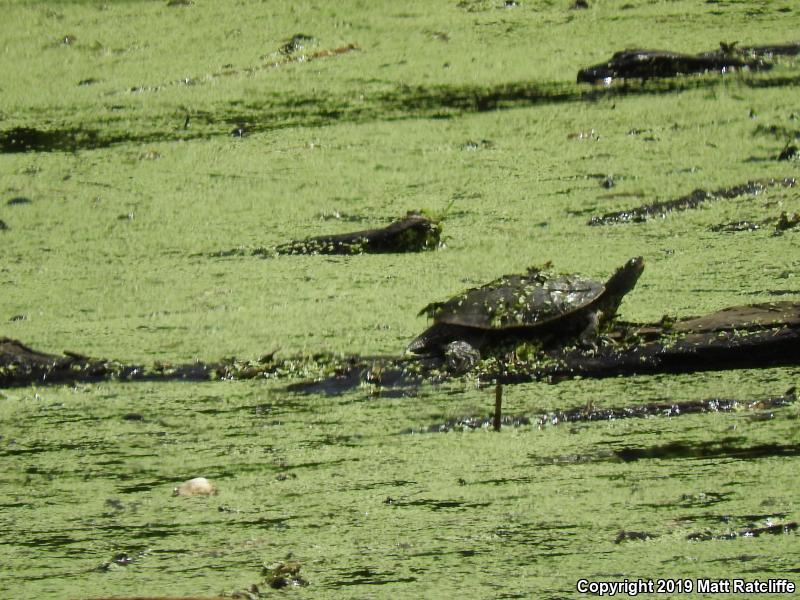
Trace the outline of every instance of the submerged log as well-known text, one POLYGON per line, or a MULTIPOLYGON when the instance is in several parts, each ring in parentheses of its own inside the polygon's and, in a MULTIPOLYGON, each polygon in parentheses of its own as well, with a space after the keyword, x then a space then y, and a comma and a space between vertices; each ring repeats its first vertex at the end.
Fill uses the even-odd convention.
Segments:
POLYGON ((576 82, 591 83, 608 81, 614 79, 644 79, 674 77, 680 75, 703 73, 712 71, 723 73, 733 70, 768 70, 773 66, 759 57, 750 58, 737 52, 726 52, 718 51, 695 55, 683 54, 665 51, 638 49, 628 49, 615 53, 608 61, 579 70, 576 82))
POLYGON ((37 384, 69 384, 81 382, 86 383, 110 380, 132 381, 161 380, 183 380, 204 381, 209 379, 214 366, 201 363, 174 366, 162 363, 157 363, 149 367, 125 364, 117 361, 93 358, 67 351, 62 355, 49 354, 32 349, 21 342, 7 337, 0 337, 0 388, 4 388, 37 384))
POLYGON ((639 49, 628 49, 615 53, 608 61, 579 70, 576 81, 587 83, 605 82, 614 79, 644 79, 674 77, 682 75, 716 72, 723 73, 734 70, 770 70, 773 65, 769 60, 779 56, 795 56, 800 54, 800 42, 786 44, 740 47, 735 44, 720 43, 719 49, 694 55, 666 51, 639 49))
MULTIPOLYGON (((800 365, 800 302, 785 301, 733 307, 700 317, 652 324, 621 323, 607 335, 617 343, 594 350, 575 348, 557 348, 522 359, 513 351, 487 358, 466 375, 482 381, 504 384, 538 381, 554 382, 577 377, 599 378, 622 375, 669 373, 690 373, 699 371, 800 365)), ((291 390, 336 395, 361 386, 369 386, 376 394, 403 395, 411 388, 456 378, 443 359, 435 357, 379 357, 319 355, 278 358, 271 354, 256 361, 225 360, 213 363, 130 365, 115 361, 89 358, 72 352, 61 355, 42 353, 10 338, 0 338, 0 387, 103 381, 160 381, 173 380, 196 381, 268 378, 307 380, 289 386, 291 390)))
POLYGON ((671 200, 655 202, 628 209, 612 212, 599 216, 592 217, 587 224, 593 226, 621 223, 640 223, 656 217, 664 218, 669 212, 695 209, 705 202, 721 199, 733 199, 747 195, 758 195, 770 188, 779 187, 789 188, 796 185, 796 179, 787 177, 782 179, 753 180, 742 184, 710 191, 701 189, 696 189, 687 195, 671 200))
MULTIPOLYGON (((502 415, 501 419, 502 425, 513 426, 533 426, 541 429, 547 426, 585 422, 643 418, 658 416, 676 417, 695 414, 774 410, 795 404, 797 400, 797 389, 794 386, 781 395, 749 400, 740 400, 729 398, 714 398, 695 400, 662 402, 658 401, 624 406, 596 407, 591 399, 584 405, 545 413, 533 414, 502 415)), ((433 424, 426 427, 402 430, 403 434, 440 433, 481 429, 496 428, 496 411, 494 415, 464 415, 433 424)))
POLYGON ((416 252, 438 248, 442 228, 442 224, 416 212, 410 212, 404 217, 383 228, 365 230, 342 234, 314 237, 285 244, 276 248, 277 254, 343 254, 416 252))
MULTIPOLYGON (((521 360, 513 351, 484 360, 466 375, 488 383, 510 384, 537 381, 556 382, 578 377, 600 378, 641 374, 688 373, 703 371, 800 365, 800 302, 785 301, 733 307, 700 317, 678 321, 647 324, 621 323, 607 336, 617 343, 597 349, 557 348, 521 360)), ((376 392, 386 395, 402 394, 403 390, 427 381, 440 382, 452 378, 443 359, 428 359, 358 363, 329 377, 290 386, 292 390, 336 395, 364 384, 372 385, 376 392)))

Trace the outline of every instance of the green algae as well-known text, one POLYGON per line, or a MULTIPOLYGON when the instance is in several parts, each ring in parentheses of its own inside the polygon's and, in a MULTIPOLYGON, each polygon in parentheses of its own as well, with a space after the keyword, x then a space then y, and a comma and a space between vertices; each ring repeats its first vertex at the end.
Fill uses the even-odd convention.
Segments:
MULTIPOLYGON (((644 450, 673 439, 687 447, 780 447, 796 434, 796 407, 775 410, 769 420, 751 420, 751 412, 576 424, 544 429, 515 428, 498 435, 486 432, 393 436, 408 423, 425 424, 440 415, 487 404, 488 394, 467 390, 445 403, 428 394, 396 403, 357 393, 338 401, 292 397, 268 385, 193 385, 190 403, 184 385, 94 386, 80 389, 50 388, 15 394, 4 401, 4 433, 15 440, 3 452, 18 468, 3 475, 4 539, 18 541, 4 547, 5 561, 13 566, 6 584, 74 596, 140 591, 176 594, 209 594, 243 588, 259 580, 260 564, 280 561, 292 553, 315 596, 346 593, 447 594, 457 589, 477 598, 495 586, 499 594, 554 590, 568 594, 577 576, 587 571, 663 577, 677 569, 682 576, 728 576, 739 571, 742 552, 756 558, 746 566, 752 576, 778 573, 792 562, 792 535, 696 545, 685 538, 707 529, 720 534, 757 522, 789 520, 796 512, 792 493, 793 469, 790 458, 772 452, 750 460, 723 455, 721 463, 712 453, 647 459, 644 450), (220 486, 219 496, 175 499, 172 485, 202 472, 220 486), (646 530, 657 537, 644 545, 630 542, 617 549, 615 541, 620 530, 646 530), (121 551, 135 557, 130 565, 107 571, 97 568, 121 551), (613 460, 614 452, 626 457, 641 443, 639 461, 613 460)), ((586 381, 553 388, 521 386, 508 389, 507 403, 515 409, 562 405, 576 395, 597 393, 586 381)), ((648 378, 633 389, 622 380, 611 384, 607 397, 672 397, 699 382, 648 378)), ((725 388, 724 378, 710 373, 702 382, 705 393, 725 388)), ((752 372, 750 390, 761 389, 776 373, 752 372)))
MULTIPOLYGON (((698 77, 601 89, 574 84, 576 71, 624 47, 653 47, 698 53, 718 38, 746 45, 787 41, 797 34, 797 10, 789 3, 593 2, 587 11, 569 11, 566 3, 418 2, 383 10, 376 6, 215 2, 170 6, 165 2, 11 2, 4 4, 0 132, 39 131, 26 151, 0 154, 0 320, 4 334, 50 352, 67 349, 123 361, 177 363, 234 356, 246 361, 270 352, 396 354, 427 325, 418 308, 501 275, 553 260, 560 270, 601 278, 630 256, 644 255, 649 267, 619 311, 627 321, 702 314, 722 307, 798 294, 797 231, 732 235, 707 229, 721 222, 798 213, 797 191, 779 188, 630 228, 588 228, 588 217, 647 202, 754 180, 797 176, 796 162, 775 160, 797 130, 797 65, 786 59, 769 73, 698 77), (410 256, 207 258, 221 248, 271 246, 328 232, 321 214, 337 212, 380 217, 451 203, 441 251, 410 256), (281 48, 300 31, 316 41, 301 52, 332 54, 284 63, 281 48), (610 174, 617 185, 610 192, 598 184, 610 174)), ((466 382, 426 389, 406 398, 383 397, 369 384, 340 398, 291 394, 272 381, 189 384, 121 384, 5 390, 0 397, 2 580, 10 596, 71 597, 156 594, 208 595, 245 588, 263 579, 262 565, 297 561, 310 585, 292 592, 312 596, 473 597, 574 595, 577 578, 784 576, 797 565, 796 534, 692 542, 687 535, 797 520, 796 456, 780 450, 797 438, 797 409, 646 419, 421 436, 395 434, 459 414, 487 414, 492 395, 466 382), (607 458, 626 449, 664 448, 670 442, 717 452, 624 462, 607 458), (217 482, 221 494, 207 498, 172 498, 172 487, 199 474, 217 482), (653 538, 615 543, 621 530, 649 532, 653 538), (726 449, 777 449, 746 458, 726 449)), ((505 390, 507 413, 552 411, 592 401, 597 406, 722 396, 746 401, 782 392, 796 382, 797 368, 512 386, 505 390)))

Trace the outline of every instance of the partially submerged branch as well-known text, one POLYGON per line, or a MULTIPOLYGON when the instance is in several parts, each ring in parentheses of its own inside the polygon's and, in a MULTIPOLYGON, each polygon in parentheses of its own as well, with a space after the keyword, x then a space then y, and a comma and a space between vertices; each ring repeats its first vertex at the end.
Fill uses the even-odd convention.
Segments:
MULTIPOLYGON (((496 354, 482 361, 465 376, 489 383, 508 384, 535 381, 554 382, 577 377, 600 378, 621 375, 666 373, 688 373, 700 371, 800 365, 800 302, 785 301, 733 307, 697 318, 651 324, 621 323, 607 336, 616 342, 596 350, 570 347, 534 353, 509 352, 496 354)), ((313 393, 340 394, 363 385, 380 394, 400 394, 425 383, 437 383, 455 378, 442 358, 338 356, 327 354, 278 358, 271 354, 254 361, 223 360, 213 363, 130 365, 117 361, 90 358, 74 353, 56 355, 39 352, 11 338, 0 338, 0 387, 101 381, 106 380, 133 381, 179 380, 190 381, 257 379, 304 379, 289 386, 293 390, 313 393)))

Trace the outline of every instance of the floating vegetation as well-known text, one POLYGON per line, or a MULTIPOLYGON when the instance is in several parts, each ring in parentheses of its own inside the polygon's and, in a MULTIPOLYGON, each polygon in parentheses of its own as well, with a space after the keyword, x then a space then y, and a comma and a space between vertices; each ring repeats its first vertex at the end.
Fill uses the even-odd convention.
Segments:
POLYGON ((797 181, 793 178, 773 179, 763 180, 752 180, 740 185, 709 191, 701 189, 697 189, 687 195, 673 200, 650 203, 635 208, 612 212, 599 216, 592 217, 587 224, 591 226, 633 222, 638 223, 657 217, 665 218, 669 212, 694 209, 706 202, 721 199, 731 199, 746 195, 757 195, 772 187, 794 187, 797 181))

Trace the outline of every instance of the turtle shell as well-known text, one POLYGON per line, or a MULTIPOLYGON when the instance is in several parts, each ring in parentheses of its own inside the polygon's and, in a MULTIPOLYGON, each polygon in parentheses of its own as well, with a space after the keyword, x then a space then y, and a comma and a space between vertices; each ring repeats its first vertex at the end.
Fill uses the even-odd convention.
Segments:
POLYGON ((432 304, 422 310, 437 322, 486 330, 500 330, 538 327, 567 318, 589 305, 604 293, 605 285, 578 275, 560 275, 554 276, 542 271, 532 270, 524 275, 506 275, 481 287, 468 290, 445 302, 432 304))

